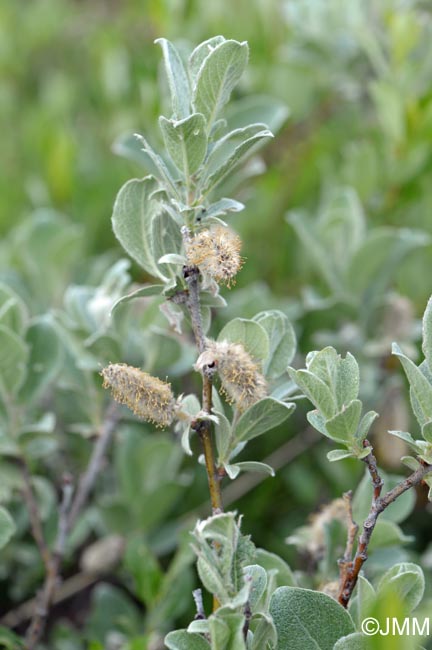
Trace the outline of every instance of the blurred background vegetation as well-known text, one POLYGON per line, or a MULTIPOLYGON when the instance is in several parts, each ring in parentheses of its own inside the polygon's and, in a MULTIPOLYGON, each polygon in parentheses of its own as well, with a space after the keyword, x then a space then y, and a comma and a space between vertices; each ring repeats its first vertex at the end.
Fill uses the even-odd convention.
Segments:
MULTIPOLYGON (((388 351, 394 338, 415 355, 420 335, 419 318, 432 291, 432 9, 428 0, 221 0, 212 3, 201 0, 91 0, 3 0, 0 6, 0 111, 3 163, 0 178, 0 280, 20 296, 32 318, 50 312, 65 330, 73 320, 74 341, 58 343, 67 349, 57 369, 56 407, 65 435, 54 444, 35 445, 35 426, 27 450, 34 472, 40 476, 39 489, 48 535, 55 508, 58 462, 78 473, 89 452, 89 438, 75 435, 95 426, 102 401, 96 363, 129 359, 142 364, 136 347, 145 344, 138 331, 125 346, 121 320, 116 335, 106 336, 106 322, 88 308, 89 297, 120 297, 130 280, 121 262, 107 279, 107 269, 122 256, 111 230, 110 217, 115 194, 126 179, 147 173, 138 163, 115 155, 111 147, 129 132, 144 133, 156 146, 161 142, 155 125, 164 108, 165 85, 161 75, 161 54, 153 39, 163 36, 185 49, 216 34, 249 42, 252 59, 235 97, 237 108, 269 123, 278 132, 275 138, 224 191, 247 205, 231 222, 242 237, 246 264, 228 298, 228 309, 217 311, 216 328, 234 316, 249 317, 262 309, 280 308, 292 318, 299 341, 299 361, 308 350, 328 344, 356 353, 364 376, 363 399, 380 414, 374 440, 382 465, 397 474, 404 451, 385 438, 386 429, 411 427, 405 384, 388 351), (91 384, 92 406, 84 405, 91 384), (84 396, 82 372, 88 379, 84 396)), ((195 578, 187 567, 180 584, 183 605, 161 604, 162 575, 179 540, 178 525, 190 512, 193 523, 206 491, 204 472, 195 472, 195 460, 184 459, 168 434, 152 434, 130 422, 113 449, 113 460, 71 544, 66 574, 76 574, 79 554, 89 543, 113 534, 131 534, 132 541, 119 567, 78 600, 66 601, 51 626, 52 647, 67 650, 81 647, 82 639, 92 640, 92 648, 109 647, 106 634, 116 631, 134 639, 171 625, 172 618, 190 615, 189 591, 195 578), (125 614, 115 626, 106 613, 108 606, 125 614), (156 468, 171 468, 163 486, 156 468), (70 632, 62 616, 85 632, 70 632), (151 615, 143 629, 141 613, 144 607, 151 615)), ((251 457, 263 459, 293 439, 294 445, 280 455, 278 476, 257 485, 244 483, 245 497, 234 496, 233 506, 245 514, 244 527, 258 545, 278 553, 295 568, 307 571, 311 558, 284 542, 314 511, 360 481, 362 468, 349 461, 330 466, 325 457, 328 446, 305 434, 305 407, 301 404, 287 426, 251 444, 251 457)), ((18 522, 18 540, 6 548, 0 564, 3 612, 33 595, 43 573, 16 490, 13 466, 3 459, 3 496, 18 522)), ((417 503, 404 528, 417 542, 386 556, 388 565, 403 557, 422 558, 424 568, 432 565, 430 506, 425 506, 425 493, 419 491, 417 503)), ((157 373, 183 375, 191 358, 167 348, 151 365, 157 373)), ((136 329, 154 321, 162 329, 156 304, 141 315, 136 329)), ((136 283, 149 280, 134 266, 130 273, 136 283)), ((47 406, 39 402, 31 416, 41 416, 47 406)))

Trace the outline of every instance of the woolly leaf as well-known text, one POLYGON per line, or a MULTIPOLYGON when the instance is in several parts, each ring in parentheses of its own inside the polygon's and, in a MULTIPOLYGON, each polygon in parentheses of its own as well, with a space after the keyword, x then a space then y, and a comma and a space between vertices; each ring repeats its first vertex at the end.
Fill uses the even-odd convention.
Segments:
POLYGON ((179 630, 168 633, 164 640, 166 647, 170 650, 210 650, 210 645, 206 639, 198 634, 190 633, 186 630, 179 630))
POLYGON ((417 408, 413 405, 413 409, 421 427, 432 420, 432 386, 428 380, 418 367, 405 355, 396 343, 393 342, 392 351, 400 360, 408 380, 414 397, 417 408))
POLYGON ((235 318, 225 325, 219 334, 217 341, 227 341, 233 343, 238 343, 242 344, 245 350, 255 359, 260 361, 267 358, 269 351, 269 341, 268 336, 264 328, 254 321, 242 318, 235 318))
POLYGON ((171 95, 172 108, 174 116, 179 120, 188 116, 190 111, 190 90, 188 77, 182 61, 178 52, 174 45, 169 40, 162 38, 158 38, 155 42, 161 45, 163 53, 166 72, 171 95))
POLYGON ((295 408, 295 404, 282 402, 271 397, 266 397, 257 402, 244 412, 238 421, 234 431, 235 444, 250 440, 281 424, 291 415, 295 408))
POLYGON ((345 636, 339 639, 334 646, 334 650, 369 650, 370 647, 369 642, 367 637, 363 636, 359 633, 354 633, 347 636, 345 636))
POLYGON ((280 587, 274 593, 270 602, 270 614, 272 615, 278 636, 277 650, 304 650, 312 647, 318 650, 333 650, 334 644, 340 637, 345 636, 355 631, 352 620, 347 611, 332 598, 323 593, 306 589, 287 587, 280 587))
POLYGON ((257 322, 266 330, 270 342, 269 354, 264 365, 264 372, 266 376, 272 379, 279 377, 286 371, 294 356, 296 348, 296 339, 294 330, 286 315, 282 312, 277 310, 262 311, 252 319, 257 322))
POLYGON ((377 592, 378 598, 382 598, 390 592, 397 593, 403 602, 409 612, 413 611, 422 600, 425 588, 425 579, 421 567, 413 563, 406 562, 395 565, 388 570, 381 579, 378 585, 377 592))
POLYGON ((199 168, 205 157, 207 149, 206 123, 203 115, 196 113, 180 121, 168 120, 161 115, 159 122, 162 132, 166 148, 171 158, 179 170, 182 171, 186 178, 190 178, 199 168))
POLYGON ((348 406, 338 413, 331 419, 326 421, 325 425, 328 432, 333 439, 338 442, 352 443, 355 434, 359 423, 362 407, 361 400, 355 399, 348 404, 348 406))

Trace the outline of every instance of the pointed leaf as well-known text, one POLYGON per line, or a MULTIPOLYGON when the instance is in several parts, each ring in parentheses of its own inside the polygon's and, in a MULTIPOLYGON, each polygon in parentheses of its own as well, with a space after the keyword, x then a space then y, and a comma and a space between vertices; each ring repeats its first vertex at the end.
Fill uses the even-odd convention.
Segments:
POLYGON ((392 353, 399 357, 407 377, 418 407, 415 411, 416 416, 421 426, 432 420, 432 386, 421 371, 402 351, 396 343, 393 343, 392 349, 392 353))
POLYGON ((342 460, 346 458, 354 456, 353 455, 353 454, 350 450, 336 449, 338 450, 333 450, 327 453, 327 459, 331 462, 342 460))
POLYGON ((202 113, 206 118, 209 130, 223 106, 228 102, 232 91, 240 79, 246 67, 248 59, 248 46, 246 42, 241 43, 234 40, 228 40, 216 45, 203 61, 198 73, 193 94, 193 104, 196 111, 202 113))
POLYGON ((219 35, 207 40, 201 43, 194 49, 189 58, 189 68, 192 78, 195 80, 204 61, 209 55, 213 50, 214 48, 227 40, 223 36, 219 35))
POLYGON ((266 397, 254 404, 242 414, 237 423, 234 433, 234 438, 236 443, 247 441, 252 439, 281 424, 291 415, 295 408, 295 404, 282 402, 271 397, 266 397))
POLYGON ((190 111, 190 90, 188 77, 179 53, 173 44, 165 38, 159 38, 154 42, 161 45, 163 53, 166 73, 170 90, 173 114, 178 120, 188 116, 190 111))
POLYGON ((196 113, 180 121, 168 120, 161 115, 159 122, 162 132, 166 148, 171 158, 179 170, 182 171, 187 179, 191 177, 198 169, 201 165, 205 157, 207 150, 207 137, 205 129, 206 125, 203 114, 196 113))

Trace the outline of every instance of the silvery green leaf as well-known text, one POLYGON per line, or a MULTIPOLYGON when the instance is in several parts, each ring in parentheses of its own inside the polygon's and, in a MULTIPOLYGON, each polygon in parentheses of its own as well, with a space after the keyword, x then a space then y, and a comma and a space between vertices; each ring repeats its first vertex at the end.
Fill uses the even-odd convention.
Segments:
POLYGON ((208 219, 213 218, 233 212, 238 212, 243 210, 245 206, 241 203, 232 199, 227 198, 223 198, 218 201, 212 204, 205 209, 201 211, 200 216, 201 220, 205 222, 208 219))
POLYGON ((199 577, 205 589, 216 596, 220 602, 225 602, 229 600, 229 595, 225 588, 225 586, 221 575, 218 569, 214 564, 214 562, 208 560, 201 556, 197 559, 197 568, 199 577))
POLYGON ((352 443, 360 420, 362 407, 362 403, 359 399, 354 399, 341 411, 329 420, 327 420, 325 425, 328 432, 333 439, 338 442, 348 443, 352 443))
POLYGON ((359 575, 357 587, 358 603, 358 621, 361 625, 361 621, 369 615, 372 607, 373 607, 376 601, 376 593, 374 588, 370 582, 362 575, 359 575))
POLYGON ((238 343, 242 344, 244 348, 254 359, 262 361, 267 358, 269 350, 269 341, 267 333, 262 326, 252 320, 241 318, 235 318, 225 325, 218 336, 218 341, 227 341, 233 343, 238 343))
POLYGON ((159 308, 168 321, 169 325, 173 328, 173 330, 179 334, 183 333, 182 332, 182 325, 184 317, 184 313, 181 307, 171 302, 166 301, 160 305, 159 308))
POLYGON ((326 421, 324 417, 320 413, 318 410, 313 410, 308 412, 306 416, 308 421, 316 430, 330 439, 332 439, 326 428, 326 421))
POLYGON ((202 306, 213 307, 226 307, 227 303, 223 296, 218 293, 214 294, 207 291, 202 291, 200 294, 200 303, 202 306))
POLYGON ((377 589, 378 597, 383 597, 384 594, 390 592, 396 593, 400 598, 409 612, 413 611, 421 602, 425 589, 425 579, 421 567, 416 564, 409 562, 405 562, 396 565, 390 568, 379 581, 377 589))
MULTIPOLYGON (((202 408, 197 397, 193 394, 189 394, 182 398, 179 405, 180 411, 188 415, 192 418, 196 417, 202 408)), ((187 421, 179 420, 179 428, 182 432, 181 443, 183 449, 187 455, 193 455, 190 446, 190 432, 191 434, 190 423, 187 421)))
POLYGON ((235 464, 241 471, 246 472, 250 472, 263 473, 268 475, 274 478, 275 474, 274 469, 269 465, 265 463, 261 462, 253 461, 243 461, 235 464))
POLYGON ((352 620, 347 611, 332 598, 321 592, 291 587, 280 587, 273 594, 270 604, 270 610, 278 635, 277 650, 304 650, 312 647, 316 650, 333 650, 334 645, 338 639, 355 631, 352 620))
POLYGON ((159 173, 158 168, 155 164, 152 158, 143 148, 142 143, 135 133, 127 133, 118 137, 113 144, 112 149, 114 153, 142 166, 145 170, 147 174, 150 174, 156 177, 159 173))
POLYGON ((264 129, 245 140, 235 148, 234 152, 221 165, 215 172, 208 177, 203 185, 203 189, 207 195, 228 175, 248 156, 256 149, 263 139, 272 138, 273 134, 268 129, 264 129))
POLYGON ((152 222, 154 216, 158 213, 159 205, 148 197, 156 186, 156 180, 150 176, 145 178, 129 180, 120 190, 116 198, 113 209, 112 222, 114 233, 127 253, 145 270, 150 274, 161 279, 166 279, 157 265, 153 251, 152 222))
POLYGON ((162 116, 158 119, 162 132, 166 148, 171 158, 177 167, 184 175, 188 179, 199 169, 207 153, 207 137, 205 129, 206 125, 203 114, 195 113, 184 119, 179 121, 169 120, 162 116))
MULTIPOLYGON (((246 67, 248 59, 248 46, 246 42, 241 43, 234 40, 226 40, 215 46, 208 55, 204 58, 197 74, 192 100, 195 110, 203 114, 206 118, 209 130, 223 106, 228 102, 232 91, 240 79, 246 67)), ((197 53, 193 59, 198 60, 197 53)))
POLYGON ((424 313, 422 325, 423 329, 423 336, 422 349, 427 363, 431 372, 432 372, 432 296, 428 302, 424 313))
POLYGON ((271 397, 265 397, 253 405, 242 414, 237 423, 233 435, 235 444, 241 442, 250 440, 283 423, 294 411, 295 405, 291 403, 287 403, 279 401, 271 397))
POLYGON ((421 466, 421 465, 417 459, 411 456, 405 456, 401 457, 401 462, 406 466, 413 471, 417 471, 421 466))
POLYGON ((168 264, 179 265, 183 266, 186 262, 186 258, 184 256, 174 253, 167 253, 161 257, 157 260, 158 264, 168 264))
POLYGON ((235 464, 225 463, 223 463, 223 467, 228 477, 232 480, 234 480, 238 476, 240 472, 240 468, 235 464))
POLYGON ((218 611, 208 618, 209 622, 210 634, 212 641, 212 650, 246 650, 246 646, 243 633, 244 621, 244 615, 241 613, 237 613, 226 611, 222 612, 218 611))
POLYGON ((306 396, 322 414, 327 419, 331 419, 337 411, 335 400, 328 386, 318 377, 307 370, 295 370, 290 367, 289 372, 292 379, 306 396))
POLYGON ((165 637, 164 642, 166 646, 169 650, 210 650, 210 645, 204 637, 198 634, 190 633, 186 630, 177 630, 171 632, 165 637))
MULTIPOLYGON (((151 230, 151 234, 153 253, 155 259, 159 260, 168 254, 178 255, 182 246, 182 236, 178 225, 170 215, 165 212, 159 212, 152 217, 151 230)), ((176 277, 176 269, 172 268, 170 263, 166 264, 162 267, 163 273, 170 277, 176 277)))
POLYGON ((219 35, 207 40, 201 43, 194 49, 189 58, 189 62, 188 63, 191 76, 193 80, 195 80, 202 65, 204 61, 217 45, 219 45, 227 40, 223 36, 219 35))
POLYGON ((432 420, 432 386, 421 371, 402 351, 396 343, 392 344, 392 353, 399 357, 407 377, 416 402, 417 409, 413 409, 421 427, 432 420))
POLYGON ((377 521, 369 546, 369 550, 372 551, 378 549, 407 544, 413 542, 414 538, 413 536, 405 535, 400 527, 392 521, 381 518, 377 521))
POLYGON ((204 634, 208 634, 209 630, 208 619, 197 619, 192 621, 191 622, 186 630, 190 633, 204 634))
POLYGON ((21 337, 16 334, 6 326, 0 324, 0 392, 4 395, 17 393, 25 381, 27 373, 28 347, 21 337))
POLYGON ((121 304, 129 302, 139 298, 147 297, 151 296, 160 295, 163 291, 165 285, 161 284, 154 285, 147 285, 143 286, 124 296, 118 299, 113 305, 110 313, 113 314, 114 310, 121 304))
POLYGON ((0 549, 4 547, 9 541, 15 532, 16 528, 14 521, 8 511, 4 508, 0 506, 0 549))
MULTIPOLYGON (((155 152, 145 138, 139 134, 135 134, 135 136, 141 144, 143 150, 150 158, 156 170, 155 175, 162 184, 167 193, 178 198, 178 192, 175 180, 163 159, 155 152)), ((153 191, 159 190, 160 188, 154 186, 153 191)))
POLYGON ((369 650, 370 646, 369 639, 358 632, 351 634, 340 638, 336 643, 333 650, 369 650))
POLYGON ((277 633, 272 618, 268 615, 261 612, 253 615, 251 625, 253 629, 253 637, 251 646, 251 650, 273 649, 275 647, 277 640, 277 633))
POLYGON ((267 574, 264 568, 259 565, 255 564, 244 567, 244 575, 246 584, 249 584, 250 591, 248 600, 252 613, 254 613, 257 605, 266 590, 267 582, 267 574))
POLYGON ((296 338, 294 330, 290 322, 285 314, 277 309, 261 312, 252 319, 259 323, 266 331, 268 335, 270 345, 269 350, 269 354, 264 365, 264 372, 267 377, 274 379, 286 372, 288 366, 294 357, 296 346, 296 338))
POLYGON ((368 411, 362 418, 359 425, 354 437, 358 445, 362 444, 362 443, 367 436, 372 425, 376 418, 380 415, 374 411, 368 411))
POLYGON ((349 450, 337 449, 338 450, 333 450, 327 453, 327 459, 331 462, 342 460, 349 457, 353 457, 353 453, 349 450))
POLYGON ((180 56, 174 45, 168 39, 160 38, 154 42, 161 45, 163 53, 166 72, 171 95, 172 108, 174 116, 179 120, 188 116, 190 111, 190 89, 188 76, 180 56))
POLYGON ((250 124, 244 127, 233 130, 223 136, 211 146, 206 162, 205 169, 202 176, 202 184, 205 185, 208 178, 218 170, 233 154, 239 145, 258 134, 268 129, 266 124, 259 122, 260 123, 250 124))
POLYGON ((352 354, 347 351, 346 358, 338 358, 338 368, 336 382, 335 393, 338 405, 341 408, 357 398, 359 391, 359 368, 356 360, 352 354))
POLYGON ((218 419, 218 424, 214 427, 214 431, 217 454, 218 454, 218 463, 223 463, 228 460, 227 457, 229 453, 231 438, 231 424, 223 413, 214 409, 214 412, 218 419))
POLYGON ((20 401, 29 404, 39 397, 50 383, 54 379, 61 367, 63 356, 59 338, 53 319, 48 315, 35 318, 32 322, 26 333, 26 342, 30 351, 27 367, 27 375, 24 384, 20 387, 19 397, 20 401))
POLYGON ((421 451, 418 446, 416 440, 415 441, 409 432, 390 430, 388 432, 389 434, 394 436, 403 440, 418 453, 421 451))

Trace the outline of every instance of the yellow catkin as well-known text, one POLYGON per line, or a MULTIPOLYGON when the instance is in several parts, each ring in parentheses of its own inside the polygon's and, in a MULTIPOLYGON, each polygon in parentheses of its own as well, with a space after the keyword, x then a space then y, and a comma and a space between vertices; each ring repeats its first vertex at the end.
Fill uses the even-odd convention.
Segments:
POLYGON ((116 401, 127 406, 139 417, 154 424, 159 427, 166 427, 173 421, 176 402, 169 383, 163 381, 139 369, 123 364, 110 364, 100 372, 104 380, 103 387, 111 389, 113 397, 116 401))
POLYGON ((199 356, 194 368, 200 371, 206 366, 215 367, 221 380, 222 388, 229 402, 234 403, 242 412, 267 395, 267 384, 257 365, 246 351, 242 345, 225 341, 217 342, 208 340, 206 350, 199 356))
POLYGON ((240 255, 241 240, 234 232, 227 228, 222 226, 218 226, 211 229, 206 229, 193 236, 186 244, 186 256, 189 264, 196 266, 220 283, 229 286, 234 283, 234 278, 242 266, 243 261, 240 255))

